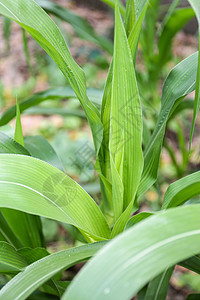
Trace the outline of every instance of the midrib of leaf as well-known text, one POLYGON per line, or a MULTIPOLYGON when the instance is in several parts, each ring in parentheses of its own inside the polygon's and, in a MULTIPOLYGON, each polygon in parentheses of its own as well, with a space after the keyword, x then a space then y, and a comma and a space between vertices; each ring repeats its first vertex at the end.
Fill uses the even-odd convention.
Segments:
POLYGON ((2 192, 0 195, 0 206, 20 210, 24 210, 29 213, 33 214, 42 215, 46 217, 55 219, 64 222, 69 222, 83 231, 95 239, 104 239, 109 238, 110 232, 108 225, 100 209, 91 197, 75 182, 71 178, 64 174, 56 168, 41 160, 26 156, 7 154, 0 154, 0 162, 2 173, 0 180, 0 183, 2 187, 2 192), (48 189, 50 188, 49 192, 51 192, 51 177, 57 174, 60 179, 57 183, 53 184, 53 191, 56 191, 55 197, 48 194, 46 195, 43 189, 45 184, 48 189), (34 201, 30 200, 30 208, 26 199, 26 196, 30 199, 31 193, 35 193, 38 202, 40 198, 48 201, 46 209, 44 208, 45 202, 41 201, 37 207, 32 205, 34 201), (68 187, 73 187, 74 191, 70 190, 67 199, 61 199, 61 203, 56 202, 57 197, 61 197, 68 187), (14 201, 12 193, 15 189, 16 186, 16 196, 24 198, 23 201, 14 201), (7 203, 3 202, 3 192, 8 198, 7 203), (52 207, 49 206, 48 202, 54 205, 55 209, 55 216, 52 207), (68 200, 70 199, 74 200, 68 206, 68 200), (66 185, 62 184, 61 180, 65 180, 66 185), (10 189, 5 188, 9 185, 10 189), (64 205, 61 208, 59 204, 64 205), (94 220, 98 218, 98 222, 94 220), (23 193, 26 195, 23 197, 23 193))
POLYGON ((95 254, 98 250, 102 248, 105 244, 104 242, 100 242, 73 248, 74 249, 69 249, 49 255, 45 257, 38 260, 25 268, 25 270, 14 277, 0 292, 0 297, 3 297, 5 299, 11 299, 15 296, 15 299, 25 299, 35 290, 54 275, 60 271, 75 264, 75 263, 86 260, 95 254))
POLYGON ((182 233, 166 239, 160 242, 156 243, 152 246, 148 247, 144 250, 140 252, 140 253, 136 255, 131 259, 128 261, 127 265, 125 263, 123 266, 125 270, 127 266, 134 263, 135 262, 136 262, 143 257, 144 257, 151 252, 162 247, 163 246, 168 245, 173 242, 182 239, 186 238, 186 237, 198 235, 200 234, 200 229, 196 230, 195 230, 182 233))
POLYGON ((67 218, 71 219, 71 222, 73 222, 71 218, 66 213, 60 206, 56 205, 56 203, 54 202, 46 196, 38 191, 34 189, 23 184, 18 183, 14 182, 10 182, 5 180, 3 181, 0 180, 0 184, 3 183, 5 183, 15 185, 20 186, 26 189, 30 190, 39 195, 43 197, 47 200, 52 204, 58 208, 66 217, 67 215, 67 218))

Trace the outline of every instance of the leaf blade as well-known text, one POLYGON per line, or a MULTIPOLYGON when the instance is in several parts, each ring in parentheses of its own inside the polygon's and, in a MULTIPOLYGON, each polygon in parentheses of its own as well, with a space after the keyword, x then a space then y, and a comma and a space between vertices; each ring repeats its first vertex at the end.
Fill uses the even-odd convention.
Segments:
POLYGON ((200 205, 192 205, 168 210, 151 217, 139 223, 108 243, 95 257, 90 260, 77 276, 64 295, 62 300, 76 300, 81 298, 83 300, 88 299, 88 291, 97 300, 104 298, 108 299, 125 300, 129 299, 135 295, 148 281, 161 273, 167 268, 179 262, 184 257, 189 257, 194 254, 199 252, 200 238, 200 222, 199 217, 200 209, 200 205))
POLYGON ((0 290, 0 297, 6 300, 11 299, 18 299, 22 300, 27 298, 30 294, 40 286, 54 275, 60 271, 73 265, 79 262, 87 259, 94 255, 104 244, 104 242, 100 242, 84 246, 77 247, 72 249, 65 250, 48 256, 43 258, 28 266, 24 271, 20 273, 16 276, 7 284, 0 290))
POLYGON ((104 217, 99 208, 91 197, 74 181, 62 172, 47 163, 31 157, 19 155, 12 155, 0 154, 0 161, 1 170, 0 181, 1 190, 0 199, 0 206, 10 208, 16 209, 33 214, 40 215, 77 226, 78 228, 95 237, 99 237, 100 239, 109 238, 110 231, 104 217), (7 199, 6 204, 4 200, 5 196, 7 199))

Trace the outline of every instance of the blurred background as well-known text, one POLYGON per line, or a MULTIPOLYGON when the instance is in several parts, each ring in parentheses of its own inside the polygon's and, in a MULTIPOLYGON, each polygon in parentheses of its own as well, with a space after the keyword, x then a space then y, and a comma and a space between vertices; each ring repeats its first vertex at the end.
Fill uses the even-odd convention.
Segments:
MULTIPOLYGON (((100 198, 100 190, 97 175, 94 169, 95 158, 90 129, 77 99, 71 90, 67 81, 51 59, 31 37, 21 29, 19 25, 0 16, 0 126, 7 125, 1 118, 4 112, 16 103, 16 98, 21 102, 31 98, 35 94, 51 89, 51 91, 59 91, 60 97, 46 97, 44 102, 40 99, 45 96, 38 96, 38 105, 27 109, 21 116, 24 135, 28 144, 28 137, 38 135, 47 139, 57 152, 67 174, 77 181, 99 202, 100 198)), ((197 23, 194 14, 187 1, 151 0, 147 13, 140 38, 136 67, 136 72, 143 110, 143 114, 148 128, 146 132, 147 138, 153 131, 160 107, 163 82, 169 72, 177 63, 198 50, 198 42, 197 23)), ((112 56, 114 29, 114 16, 113 9, 101 1, 95 0, 36 0, 48 12, 60 29, 76 62, 83 68, 86 74, 89 98, 100 107, 103 90, 112 56)), ((188 153, 194 95, 193 93, 187 97, 181 110, 168 124, 160 163, 161 167, 157 184, 141 198, 140 211, 156 210, 160 208, 164 192, 173 181, 199 169, 200 164, 199 151, 200 153, 199 119, 197 119, 191 154, 188 153)), ((184 299, 191 291, 200 292, 200 277, 178 266, 171 281, 168 299, 184 299)), ((73 243, 74 236, 72 227, 62 226, 53 221, 44 219, 45 236, 48 241, 50 251, 63 249, 63 245, 73 243)), ((15 118, 8 123, 13 127, 15 126, 15 118)))

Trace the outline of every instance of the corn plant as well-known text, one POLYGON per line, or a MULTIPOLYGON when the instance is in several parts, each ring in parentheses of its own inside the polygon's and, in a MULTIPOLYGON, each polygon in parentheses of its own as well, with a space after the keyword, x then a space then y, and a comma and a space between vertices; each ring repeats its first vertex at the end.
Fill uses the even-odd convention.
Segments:
MULTIPOLYGON (((45 140, 34 137, 27 143, 23 138, 20 120, 20 108, 17 103, 17 115, 15 133, 13 138, 9 136, 7 125, 0 133, 0 205, 1 209, 0 220, 0 272, 5 275, 5 283, 0 292, 1 299, 32 299, 39 298, 76 300, 83 299, 129 299, 137 294, 142 299, 165 299, 174 264, 179 264, 200 274, 199 252, 200 242, 200 205, 182 205, 200 193, 200 173, 196 172, 171 184, 165 193, 161 211, 156 213, 142 213, 131 215, 138 210, 138 199, 156 182, 162 145, 167 122, 188 94, 196 88, 193 126, 199 107, 199 53, 194 53, 173 68, 166 79, 162 90, 161 109, 153 134, 147 139, 144 135, 142 110, 135 72, 135 61, 139 36, 148 4, 146 0, 127 0, 124 23, 121 17, 118 1, 114 2, 115 6, 115 20, 114 53, 103 95, 100 110, 88 97, 84 72, 74 61, 58 28, 37 3, 32 0, 0 0, 0 13, 16 22, 31 34, 55 62, 69 82, 81 104, 91 129, 96 156, 95 168, 99 175, 101 190, 101 202, 99 206, 82 187, 63 172, 62 166, 55 152, 45 140), (85 245, 50 254, 46 250, 41 225, 40 216, 72 225, 78 230, 78 237, 85 245), (71 282, 62 280, 62 272, 73 265, 91 259, 71 282)), ((198 0, 189 0, 199 20, 200 18, 200 5, 198 0)), ((13 113, 12 109, 6 115, 7 121, 13 113)), ((59 97, 54 94, 50 92, 50 97, 59 97)), ((43 93, 39 101, 46 98, 43 93)), ((30 105, 30 100, 23 105, 30 105)))

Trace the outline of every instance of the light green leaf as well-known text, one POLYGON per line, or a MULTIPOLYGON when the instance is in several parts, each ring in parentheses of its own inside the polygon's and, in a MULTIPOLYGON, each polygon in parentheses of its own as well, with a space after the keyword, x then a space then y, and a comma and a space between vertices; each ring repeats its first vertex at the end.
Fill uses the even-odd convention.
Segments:
POLYGON ((125 27, 127 35, 128 37, 130 33, 135 24, 136 20, 135 3, 135 1, 133 0, 127 0, 126 7, 125 23, 125 27))
POLYGON ((25 111, 25 114, 32 115, 44 115, 48 116, 53 115, 59 115, 64 117, 68 117, 71 116, 81 118, 85 120, 86 119, 87 119, 85 114, 82 110, 72 109, 59 108, 51 107, 33 107, 25 111))
MULTIPOLYGON (((103 205, 102 207, 104 214, 109 216, 109 219, 112 219, 113 212, 113 206, 111 202, 112 198, 111 189, 112 185, 111 168, 110 156, 109 149, 108 144, 109 146, 110 135, 111 119, 115 124, 115 120, 111 118, 111 98, 113 97, 112 93, 113 65, 114 65, 112 60, 105 88, 102 102, 101 117, 102 122, 104 127, 103 140, 99 154, 98 160, 99 166, 96 165, 96 168, 100 176, 102 189, 103 193, 103 205)), ((136 14, 137 20, 136 24, 133 28, 130 34, 129 39, 130 50, 135 60, 135 55, 137 47, 138 40, 141 28, 143 19, 146 11, 147 5, 145 5, 146 0, 141 10, 137 10, 136 14)), ((115 232, 120 232, 125 225, 130 215, 132 208, 130 204, 128 208, 124 213, 117 225, 115 232)), ((115 179, 116 183, 116 186, 119 182, 119 187, 122 192, 122 185, 116 173, 115 179)), ((128 48, 127 43, 127 39, 125 36, 125 43, 123 40, 123 44, 128 48)), ((119 204, 119 212, 122 206, 121 198, 119 204)), ((130 54, 128 54, 127 60, 132 61, 130 58, 130 54)), ((113 164, 113 172, 116 170, 113 164)), ((133 67, 129 66, 132 70, 134 72, 133 67)), ((121 195, 116 192, 119 198, 121 195)), ((122 31, 124 36, 124 28, 122 31)), ((134 74, 132 75, 134 78, 134 74)), ((130 63, 133 64, 133 62, 130 63)))
MULTIPOLYGON (((5 239, 14 245, 14 246, 18 248, 23 245, 24 246, 35 247, 40 246, 44 246, 43 233, 42 235, 41 223, 39 217, 26 214, 25 213, 9 209, 2 209, 1 219, 2 225, 4 229, 2 232, 3 236, 7 238, 5 239)), ((11 138, 1 132, 0 133, 0 153, 8 153, 26 155, 31 155, 26 149, 11 138)))
POLYGON ((145 219, 155 214, 151 212, 142 212, 140 213, 139 213, 130 218, 126 225, 126 229, 128 229, 140 222, 145 219))
POLYGON ((15 210, 15 208, 11 209, 1 207, 1 211, 9 226, 15 235, 20 241, 22 243, 23 247, 44 247, 45 245, 44 239, 42 231, 42 227, 40 218, 38 216, 30 215, 21 211, 15 210))
POLYGON ((25 268, 25 270, 17 275, 11 280, 1 289, 0 294, 0 298, 7 300, 14 299, 19 300, 27 299, 28 296, 45 282, 52 277, 57 273, 79 262, 86 260, 95 254, 98 250, 102 248, 105 243, 101 242, 99 243, 95 243, 88 245, 74 248, 55 253, 41 259, 37 261, 31 265, 25 268))
POLYGON ((38 158, 42 160, 47 162, 60 170, 64 172, 64 168, 61 161, 57 155, 55 151, 51 145, 50 145, 46 139, 40 136, 30 136, 25 138, 25 146, 26 148, 33 157, 38 158))
POLYGON ((162 272, 180 261, 198 253, 200 248, 200 205, 192 205, 168 210, 151 217, 139 223, 123 233, 111 241, 91 259, 75 278, 62 298, 62 300, 78 300, 80 299, 85 300, 90 298, 90 294, 96 300, 108 299, 109 300, 127 300, 133 297, 150 280, 154 278, 162 272))
POLYGON ((95 147, 97 153, 100 146, 102 138, 102 126, 99 113, 97 109, 90 101, 87 96, 85 75, 82 69, 76 64, 71 55, 63 37, 62 36, 58 28, 48 15, 47 15, 37 3, 32 0, 17 0, 13 2, 12 0, 0 0, 0 13, 12 19, 18 23, 33 36, 33 37, 53 59, 68 80, 79 100, 85 112, 92 130, 95 147))
POLYGON ((30 154, 25 148, 10 137, 0 131, 0 153, 8 153, 19 154, 30 155, 30 154))
POLYGON ((169 186, 164 196, 163 202, 162 209, 166 209, 171 207, 175 207, 183 204, 190 199, 200 194, 200 171, 199 171, 180 179, 180 180, 176 181, 169 186))
POLYGON ((26 261, 25 260, 12 246, 5 242, 0 242, 0 273, 10 274, 14 273, 18 273, 18 272, 23 270, 27 265, 26 261))
POLYGON ((42 216, 63 222, 71 224, 75 226, 90 236, 88 238, 100 239, 109 238, 110 231, 102 213, 92 198, 74 181, 62 172, 47 163, 31 157, 19 155, 8 155, 0 154, 0 166, 1 170, 0 179, 0 186, 1 190, 0 197, 0 207, 5 207, 20 210, 25 212, 42 216))
POLYGON ((116 6, 115 17, 115 39, 114 46, 113 69, 112 94, 111 99, 110 128, 109 148, 111 165, 112 182, 113 202, 115 221, 119 218, 122 212, 126 209, 130 202, 134 200, 134 196, 138 186, 143 166, 142 143, 142 114, 140 101, 131 53, 123 24, 120 15, 119 10, 116 6))
POLYGON ((49 255, 49 253, 46 249, 42 248, 38 248, 38 247, 33 249, 24 247, 16 251, 21 255, 22 255, 24 259, 25 259, 28 264, 29 265, 40 259, 49 255))
POLYGON ((137 52, 137 50, 138 42, 141 30, 143 21, 146 13, 146 11, 148 7, 148 0, 146 0, 144 4, 144 6, 136 21, 135 25, 130 32, 128 39, 132 55, 134 63, 136 62, 137 52))
POLYGON ((164 84, 162 94, 162 100, 160 113, 153 133, 150 140, 145 149, 144 154, 144 168, 142 177, 137 194, 138 197, 142 195, 152 184, 154 184, 157 178, 157 174, 159 163, 160 154, 164 136, 166 124, 170 116, 183 99, 184 95, 185 96, 194 90, 196 81, 197 64, 198 58, 198 51, 196 53, 190 56, 174 67, 169 74, 164 84))
POLYGON ((24 142, 22 128, 21 122, 20 111, 18 100, 17 101, 16 105, 17 109, 16 120, 15 130, 15 134, 14 138, 16 142, 17 142, 23 146, 24 146, 24 142))

